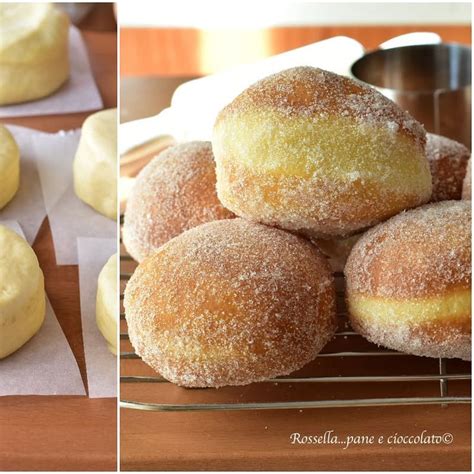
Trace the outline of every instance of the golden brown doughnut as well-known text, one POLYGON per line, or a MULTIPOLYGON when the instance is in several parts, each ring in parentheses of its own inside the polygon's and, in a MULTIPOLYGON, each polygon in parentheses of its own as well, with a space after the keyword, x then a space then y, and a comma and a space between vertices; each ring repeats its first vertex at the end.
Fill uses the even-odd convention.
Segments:
POLYGON ((471 160, 470 158, 467 165, 466 174, 464 178, 462 192, 462 199, 465 200, 471 200, 472 193, 471 188, 472 185, 471 180, 472 180, 471 175, 471 160))
POLYGON ((345 268, 348 307, 353 328, 372 342, 397 350, 420 356, 471 359, 471 207, 468 201, 444 201, 425 206, 398 215, 368 231, 353 248, 345 268))
POLYGON ((237 215, 259 222, 302 233, 315 238, 341 237, 355 233, 396 214, 404 209, 417 206, 428 201, 431 195, 431 177, 425 153, 425 130, 416 120, 374 89, 346 77, 311 67, 296 67, 270 76, 252 85, 221 111, 215 123, 212 142, 217 168, 217 188, 220 201, 237 215))
POLYGON ((426 153, 429 163, 432 176, 432 183, 433 187, 431 201, 432 202, 447 200, 456 200, 461 199, 463 180, 465 176, 466 172, 467 163, 470 157, 470 151, 462 144, 446 137, 427 132, 426 153))
POLYGON ((204 224, 188 231, 166 243, 137 267, 125 290, 124 304, 130 339, 138 355, 149 365, 167 379, 179 385, 190 387, 217 387, 227 385, 242 385, 293 372, 312 360, 332 337, 336 329, 335 286, 328 264, 318 249, 306 240, 281 230, 239 219, 230 219, 204 224))
POLYGON ((222 206, 216 195, 215 165, 210 142, 201 142, 195 141, 172 146, 157 156, 140 172, 130 193, 124 218, 123 241, 127 250, 133 258, 139 262, 166 242, 184 231, 206 222, 230 218, 234 215, 222 206))

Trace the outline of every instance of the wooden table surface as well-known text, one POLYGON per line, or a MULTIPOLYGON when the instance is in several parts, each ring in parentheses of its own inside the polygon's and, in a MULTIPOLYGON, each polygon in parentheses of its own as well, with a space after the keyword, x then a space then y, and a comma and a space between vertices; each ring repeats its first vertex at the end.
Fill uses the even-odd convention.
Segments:
POLYGON ((412 25, 397 25, 369 26, 365 25, 297 26, 266 28, 238 28, 216 29, 176 28, 121 28, 120 42, 121 52, 121 76, 143 76, 156 75, 179 76, 211 74, 242 63, 250 63, 266 57, 339 35, 350 37, 358 41, 368 50, 375 49, 383 42, 396 36, 412 32, 422 31, 436 32, 446 42, 471 43, 471 25, 439 25, 412 25))
MULTIPOLYGON (((121 470, 399 470, 471 470, 471 405, 454 405, 447 407, 436 406, 419 406, 256 411, 234 412, 150 412, 121 408, 121 470), (348 435, 383 435, 386 441, 379 445, 356 445, 345 449, 340 445, 292 445, 289 439, 291 433, 321 435, 332 429, 341 439, 348 435), (432 445, 398 445, 387 443, 390 435, 415 435, 424 432, 432 434, 452 433, 452 444, 432 445)), ((371 383, 364 386, 357 384, 320 384, 274 389, 260 384, 247 387, 240 392, 236 389, 204 390, 192 391, 165 384, 121 383, 121 399, 161 403, 183 403, 288 399, 294 400, 359 396, 392 396, 436 395, 437 385, 405 382, 397 385, 371 383)), ((173 91, 186 77, 122 77, 121 88, 122 122, 157 113, 169 103, 173 91)), ((403 356, 396 364, 382 358, 377 361, 365 359, 356 364, 354 358, 340 359, 333 366, 314 363, 304 370, 308 373, 328 375, 345 372, 357 375, 368 373, 372 375, 436 373, 437 360, 403 356)), ((124 375, 155 375, 138 360, 122 360, 120 372, 124 375)), ((450 394, 469 393, 470 382, 450 383, 450 394)), ((469 365, 458 361, 449 361, 450 373, 469 369, 469 365)), ((376 348, 359 337, 356 344, 358 348, 376 348)), ((338 342, 349 350, 354 350, 353 340, 338 342)), ((122 340, 122 351, 133 350, 127 340, 122 340)), ((132 271, 134 264, 128 261, 122 271, 132 271)), ((121 332, 126 332, 126 325, 123 320, 121 332)))
MULTIPOLYGON (((117 404, 115 398, 97 399, 75 396, 23 396, 19 397, 0 397, 0 471, 39 471, 44 470, 101 471, 116 470, 117 434, 117 404)), ((46 290, 61 326, 76 358, 84 381, 86 382, 86 372, 82 336, 78 273, 78 266, 56 266, 52 237, 47 219, 43 223, 33 246, 45 275, 46 290)), ((83 32, 91 60, 95 78, 106 107, 116 107, 117 33, 83 32)), ((91 112, 59 116, 1 119, 5 123, 16 124, 49 132, 78 128, 91 112)))

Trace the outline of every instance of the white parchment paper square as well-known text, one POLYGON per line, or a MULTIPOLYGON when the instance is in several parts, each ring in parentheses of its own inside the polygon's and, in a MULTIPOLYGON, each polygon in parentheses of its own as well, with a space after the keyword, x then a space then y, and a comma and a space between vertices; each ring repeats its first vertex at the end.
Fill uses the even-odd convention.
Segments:
POLYGON ((78 237, 116 238, 117 232, 117 223, 99 213, 79 199, 74 192, 73 179, 73 162, 80 137, 80 130, 50 134, 35 135, 33 142, 44 200, 53 236, 57 265, 78 265, 77 242, 78 237))
POLYGON ((36 116, 71 113, 103 109, 103 103, 99 91, 95 82, 89 60, 86 46, 79 30, 75 27, 71 26, 69 34, 70 76, 68 80, 58 91, 47 97, 34 101, 14 105, 0 106, 0 117, 17 117, 36 116))
MULTIPOLYGON (((85 390, 77 363, 48 299, 46 299, 46 314, 44 323, 38 333, 20 349, 5 359, 0 360, 0 396, 15 395, 85 395, 85 390)), ((24 235, 18 223, 14 221, 2 221, 0 223, 9 227, 24 238, 24 235)))
POLYGON ((33 146, 32 137, 36 134, 42 134, 40 132, 27 128, 17 126, 7 125, 8 130, 11 132, 20 149, 20 186, 18 191, 12 200, 2 209, 0 209, 0 220, 13 220, 18 221, 30 245, 34 242, 40 227, 46 215, 46 209, 44 204, 33 146))
POLYGON ((96 302, 98 279, 100 272, 110 256, 117 252, 117 239, 78 238, 80 295, 83 337, 88 383, 89 398, 112 397, 117 396, 117 358, 108 350, 106 341, 98 329, 96 322, 96 302))

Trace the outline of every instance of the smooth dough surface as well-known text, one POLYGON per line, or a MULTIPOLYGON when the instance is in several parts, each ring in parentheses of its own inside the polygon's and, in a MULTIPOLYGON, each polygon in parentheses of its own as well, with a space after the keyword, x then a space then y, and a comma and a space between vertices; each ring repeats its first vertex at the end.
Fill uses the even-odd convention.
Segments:
POLYGON ((69 18, 49 3, 0 3, 0 105, 19 103, 38 99, 49 95, 58 89, 69 77, 69 48, 68 44, 69 28, 69 18))
POLYGON ((96 319, 98 327, 107 342, 109 349, 113 354, 117 355, 117 332, 118 318, 117 295, 117 254, 112 255, 103 268, 99 276, 98 283, 98 287, 96 305, 96 319))
POLYGON ((0 359, 4 358, 16 351, 22 346, 40 329, 45 317, 45 295, 43 274, 39 266, 37 258, 32 249, 25 240, 7 227, 0 225, 0 359))
POLYGON ((100 213, 112 219, 116 219, 117 213, 117 109, 108 109, 96 113, 88 117, 82 127, 81 139, 75 157, 73 170, 75 191, 78 197, 100 213))
POLYGON ((19 186, 20 172, 20 155, 18 146, 10 132, 0 124, 0 210, 13 198, 17 191, 19 186))

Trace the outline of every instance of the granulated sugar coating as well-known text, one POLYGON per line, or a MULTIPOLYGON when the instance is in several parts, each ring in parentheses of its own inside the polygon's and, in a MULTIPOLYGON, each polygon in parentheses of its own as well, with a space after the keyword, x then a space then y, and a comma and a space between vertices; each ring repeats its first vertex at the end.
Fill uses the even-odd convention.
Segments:
POLYGON ((177 145, 166 150, 152 160, 139 174, 128 200, 125 214, 123 230, 123 240, 128 252, 135 260, 140 261, 153 252, 161 245, 184 231, 206 222, 233 217, 233 213, 224 208, 217 198, 216 189, 215 165, 210 142, 200 142, 196 141, 177 145))
POLYGON ((353 248, 345 268, 348 306, 352 327, 373 342, 394 349, 414 354, 435 357, 454 357, 470 359, 471 332, 471 207, 468 201, 442 201, 400 214, 366 232, 353 248))
POLYGON ((463 144, 439 135, 427 133, 426 153, 431 169, 433 189, 431 199, 432 202, 461 199, 463 182, 466 172, 467 163, 470 157, 470 152, 463 144))
POLYGON ((332 337, 336 329, 335 294, 334 280, 326 260, 315 246, 292 234, 239 219, 214 221, 192 229, 173 239, 140 264, 127 285, 124 303, 130 338, 137 353, 145 362, 172 382, 189 387, 217 387, 227 385, 242 385, 293 372, 312 360, 332 337))
POLYGON ((238 215, 256 221, 303 233, 309 236, 327 238, 349 235, 373 225, 403 210, 427 202, 431 195, 431 175, 424 151, 426 131, 410 115, 372 88, 345 77, 310 67, 298 67, 272 75, 252 85, 221 111, 215 123, 212 143, 217 167, 217 191, 222 203, 238 215))
POLYGON ((471 159, 469 159, 467 166, 466 174, 463 182, 462 195, 462 199, 465 200, 471 200, 471 196, 472 192, 471 189, 472 185, 471 180, 472 180, 471 175, 471 159))

